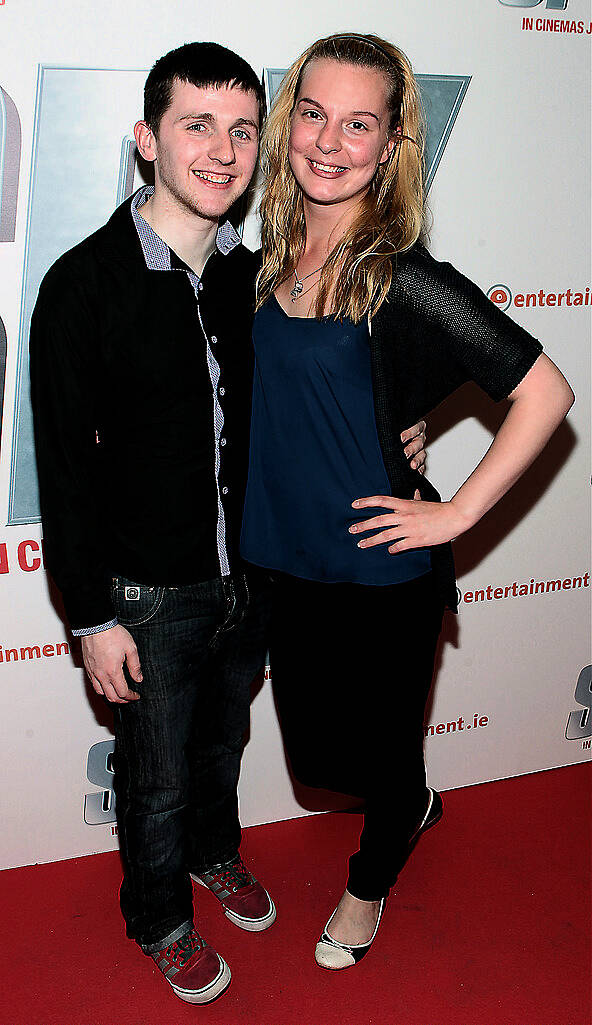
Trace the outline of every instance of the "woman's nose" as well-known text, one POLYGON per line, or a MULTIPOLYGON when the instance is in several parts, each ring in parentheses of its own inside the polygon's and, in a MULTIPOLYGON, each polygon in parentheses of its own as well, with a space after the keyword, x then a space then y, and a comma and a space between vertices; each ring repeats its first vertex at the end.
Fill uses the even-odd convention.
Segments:
POLYGON ((316 143, 317 147, 325 154, 337 151, 341 148, 340 135, 339 127, 335 124, 327 121, 323 126, 317 138, 316 143))

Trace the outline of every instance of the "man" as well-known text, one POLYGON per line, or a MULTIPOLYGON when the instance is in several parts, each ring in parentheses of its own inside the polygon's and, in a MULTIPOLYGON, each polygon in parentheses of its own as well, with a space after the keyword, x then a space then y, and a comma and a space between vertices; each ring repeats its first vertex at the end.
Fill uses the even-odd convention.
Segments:
MULTIPOLYGON (((230 969, 194 928, 191 877, 205 884, 218 898, 228 918, 246 931, 261 931, 274 923, 274 902, 241 861, 237 787, 244 732, 248 724, 250 683, 263 664, 269 596, 265 578, 241 565, 238 545, 247 463, 252 362, 250 339, 256 263, 224 216, 249 185, 255 167, 264 95, 252 68, 236 54, 214 43, 191 43, 157 60, 146 81, 144 119, 134 128, 138 150, 155 167, 155 188, 142 188, 115 212, 107 224, 56 262, 43 281, 31 324, 31 376, 42 511, 48 565, 60 588, 73 633, 81 636, 85 667, 95 690, 114 705, 117 814, 124 875, 120 898, 128 933, 154 961, 181 1000, 204 1004, 221 994, 230 981, 230 969)), ((417 440, 407 450, 421 462, 417 440)))

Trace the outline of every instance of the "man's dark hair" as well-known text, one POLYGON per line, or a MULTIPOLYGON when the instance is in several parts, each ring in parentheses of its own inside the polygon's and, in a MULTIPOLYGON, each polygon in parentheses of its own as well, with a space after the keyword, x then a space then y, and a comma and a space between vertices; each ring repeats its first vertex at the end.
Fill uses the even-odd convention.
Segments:
POLYGON ((156 134, 162 117, 170 105, 175 80, 189 83, 199 88, 228 86, 254 92, 258 100, 261 123, 265 110, 265 95, 262 85, 250 65, 241 57, 226 47, 213 42, 191 42, 171 51, 157 60, 149 74, 144 87, 144 120, 156 134))

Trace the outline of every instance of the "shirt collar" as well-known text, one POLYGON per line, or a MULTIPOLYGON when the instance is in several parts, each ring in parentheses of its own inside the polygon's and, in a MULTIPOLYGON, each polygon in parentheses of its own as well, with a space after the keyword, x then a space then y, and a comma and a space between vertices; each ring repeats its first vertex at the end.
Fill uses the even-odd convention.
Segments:
MULTIPOLYGON (((154 193, 154 186, 143 186, 132 198, 131 209, 132 217, 138 234, 147 268, 151 270, 162 270, 181 269, 171 249, 154 231, 141 215, 140 208, 154 193)), ((215 244, 218 251, 223 255, 227 255, 242 241, 230 221, 226 221, 218 227, 215 244)))

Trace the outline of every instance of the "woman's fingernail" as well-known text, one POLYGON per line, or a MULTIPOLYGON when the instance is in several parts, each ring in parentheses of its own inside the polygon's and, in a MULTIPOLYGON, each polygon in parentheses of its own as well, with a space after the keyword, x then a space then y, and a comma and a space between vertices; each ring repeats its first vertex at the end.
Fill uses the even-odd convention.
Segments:
POLYGON ((350 532, 353 533, 357 532, 358 528, 356 525, 352 525, 349 529, 350 532))

